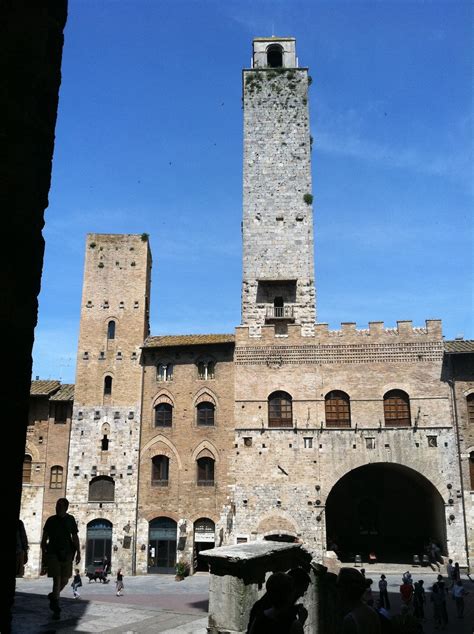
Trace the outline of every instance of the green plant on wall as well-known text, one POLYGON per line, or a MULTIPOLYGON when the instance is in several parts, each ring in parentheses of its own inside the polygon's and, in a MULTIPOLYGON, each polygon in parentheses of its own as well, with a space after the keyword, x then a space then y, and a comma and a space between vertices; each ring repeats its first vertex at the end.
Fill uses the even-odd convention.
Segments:
POLYGON ((96 247, 96 243, 95 242, 91 242, 89 245, 90 248, 93 249, 96 247))
POLYGON ((147 233, 142 233, 141 236, 141 240, 144 242, 148 241, 149 237, 149 234, 147 233))
POLYGON ((305 193, 303 197, 304 202, 308 205, 311 205, 313 201, 313 195, 309 193, 305 193))

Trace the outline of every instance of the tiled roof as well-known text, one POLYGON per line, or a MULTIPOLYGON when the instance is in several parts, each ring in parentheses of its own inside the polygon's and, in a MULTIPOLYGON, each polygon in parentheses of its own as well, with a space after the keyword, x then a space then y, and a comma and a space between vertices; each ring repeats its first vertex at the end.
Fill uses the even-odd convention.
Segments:
POLYGON ((74 400, 74 390, 75 384, 63 384, 60 388, 50 399, 52 401, 70 401, 74 400))
POLYGON ((448 353, 474 353, 474 340, 452 340, 450 341, 445 341, 444 343, 445 351, 448 353))
POLYGON ((61 385, 60 381, 56 380, 35 380, 31 382, 30 393, 31 396, 49 396, 54 393, 59 389, 61 385))
POLYGON ((144 344, 143 348, 181 346, 196 345, 222 344, 229 343, 234 343, 235 339, 234 335, 230 334, 197 334, 195 335, 179 335, 157 336, 151 336, 147 338, 144 344))

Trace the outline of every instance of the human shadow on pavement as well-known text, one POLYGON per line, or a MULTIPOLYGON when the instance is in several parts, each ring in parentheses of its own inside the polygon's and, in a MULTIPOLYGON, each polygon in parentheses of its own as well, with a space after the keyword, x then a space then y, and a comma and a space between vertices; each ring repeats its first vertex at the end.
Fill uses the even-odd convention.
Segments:
POLYGON ((65 597, 61 597, 60 601, 61 609, 61 616, 59 620, 53 620, 53 614, 50 609, 47 595, 22 592, 16 592, 12 613, 12 634, 22 634, 26 632, 32 632, 44 634, 52 632, 60 631, 67 628, 72 628, 82 620, 86 612, 89 601, 85 599, 73 599, 65 597))
POLYGON ((209 606, 209 602, 206 598, 206 600, 195 601, 193 602, 189 602, 188 606, 194 607, 204 612, 208 612, 209 606))

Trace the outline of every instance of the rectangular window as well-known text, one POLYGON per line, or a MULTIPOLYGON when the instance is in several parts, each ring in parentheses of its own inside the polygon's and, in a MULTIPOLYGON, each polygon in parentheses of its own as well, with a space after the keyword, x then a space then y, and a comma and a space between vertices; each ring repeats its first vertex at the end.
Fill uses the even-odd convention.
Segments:
POLYGON ((371 437, 365 439, 366 447, 368 449, 375 449, 376 447, 375 438, 371 437))
POLYGON ((303 440, 304 444, 304 448, 309 449, 313 448, 313 438, 311 437, 305 437, 303 440))
POLYGON ((427 436, 428 443, 428 447, 437 447, 437 436, 427 436))
POLYGON ((54 403, 54 415, 55 423, 63 424, 67 421, 68 409, 68 402, 64 401, 54 403))
POLYGON ((50 488, 57 489, 61 489, 63 484, 63 468, 59 466, 56 466, 51 468, 50 483, 50 488))

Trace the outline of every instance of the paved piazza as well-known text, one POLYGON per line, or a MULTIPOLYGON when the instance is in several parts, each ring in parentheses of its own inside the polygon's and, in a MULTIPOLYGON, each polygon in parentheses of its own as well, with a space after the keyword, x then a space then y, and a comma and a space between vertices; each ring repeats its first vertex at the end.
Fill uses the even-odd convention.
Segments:
MULTIPOLYGON (((31 580, 17 579, 17 592, 14 610, 13 634, 28 634, 60 632, 110 632, 135 634, 157 632, 199 634, 206 634, 208 601, 208 576, 205 572, 197 574, 177 583, 171 575, 151 575, 126 578, 124 596, 116 598, 113 580, 107 585, 86 582, 81 589, 81 599, 73 600, 71 587, 67 587, 62 594, 62 613, 60 622, 52 621, 46 596, 51 588, 51 580, 43 578, 31 580)), ((464 620, 457 619, 454 603, 450 597, 447 601, 449 622, 446 632, 450 634, 472 634, 474 623, 474 583, 463 576, 467 593, 464 620)), ((401 573, 387 575, 393 615, 399 611, 399 600, 398 589, 401 582, 401 573)), ((426 618, 423 624, 425 634, 433 634, 438 631, 434 627, 429 593, 427 593, 426 618)), ((428 591, 436 578, 436 573, 412 570, 413 580, 423 579, 428 591)), ((375 588, 383 568, 367 569, 367 576, 373 579, 375 588)))

